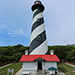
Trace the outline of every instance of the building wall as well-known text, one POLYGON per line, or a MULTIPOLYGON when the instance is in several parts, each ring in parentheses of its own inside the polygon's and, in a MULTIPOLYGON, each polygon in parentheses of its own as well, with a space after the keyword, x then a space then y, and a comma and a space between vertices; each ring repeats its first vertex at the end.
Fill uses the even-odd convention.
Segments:
MULTIPOLYGON (((37 62, 23 62, 23 70, 37 70, 37 66, 38 66, 37 62)), ((44 70, 48 70, 48 68, 53 67, 57 68, 57 62, 42 62, 42 69, 44 70)))
POLYGON ((36 70, 37 68, 37 62, 23 62, 23 70, 36 70))
MULTIPOLYGON (((22 74, 28 74, 32 72, 32 73, 36 73, 36 71, 38 68, 38 62, 23 62, 22 74)), ((42 60, 42 68, 45 72, 49 72, 51 75, 53 72, 54 71, 49 71, 48 68, 53 67, 57 68, 57 62, 43 62, 42 60)))
POLYGON ((43 62, 43 64, 42 65, 44 70, 48 70, 48 68, 53 67, 57 68, 57 62, 43 62))

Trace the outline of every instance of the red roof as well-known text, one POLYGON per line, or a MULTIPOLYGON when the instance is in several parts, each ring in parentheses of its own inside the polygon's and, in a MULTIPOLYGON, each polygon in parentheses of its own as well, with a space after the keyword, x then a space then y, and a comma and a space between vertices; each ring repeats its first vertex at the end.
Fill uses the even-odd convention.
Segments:
POLYGON ((51 61, 50 62, 54 61, 59 62, 60 61, 58 57, 55 55, 23 55, 21 59, 20 58, 20 62, 32 62, 36 59, 41 58, 47 61, 51 61))

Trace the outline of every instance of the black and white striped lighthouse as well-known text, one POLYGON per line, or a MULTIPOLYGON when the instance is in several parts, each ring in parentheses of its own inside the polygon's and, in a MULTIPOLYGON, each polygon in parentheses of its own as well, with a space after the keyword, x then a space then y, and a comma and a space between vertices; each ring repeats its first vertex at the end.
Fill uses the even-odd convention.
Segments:
POLYGON ((29 51, 30 55, 42 55, 47 54, 48 50, 47 42, 45 28, 43 14, 43 12, 45 8, 40 1, 39 2, 38 0, 34 2, 34 4, 31 9, 32 9, 33 13, 33 18, 32 25, 31 36, 30 43, 30 47, 29 51))

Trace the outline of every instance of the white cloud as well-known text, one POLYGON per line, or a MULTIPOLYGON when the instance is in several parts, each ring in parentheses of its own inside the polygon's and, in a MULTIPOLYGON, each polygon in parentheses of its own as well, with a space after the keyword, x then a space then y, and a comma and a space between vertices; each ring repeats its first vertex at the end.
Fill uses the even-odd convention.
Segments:
POLYGON ((8 29, 7 25, 1 24, 0 27, 0 32, 4 32, 3 31, 8 29))
POLYGON ((5 25, 6 24, 1 24, 0 27, 0 33, 2 33, 6 32, 11 31, 11 30, 7 24, 5 25))
POLYGON ((1 27, 8 27, 6 25, 2 24, 1 27))
POLYGON ((16 34, 21 35, 19 34, 23 35, 24 33, 24 29, 20 28, 22 29, 17 30, 13 30, 13 33, 16 34))
POLYGON ((0 33, 5 33, 2 31, 0 31, 0 33))
POLYGON ((17 44, 19 43, 16 41, 12 41, 17 44))
POLYGON ((0 45, 4 44, 0 42, 0 45))
POLYGON ((11 37, 21 36, 25 36, 28 37, 27 33, 26 35, 24 29, 22 28, 15 30, 11 30, 13 31, 6 33, 12 36, 11 37))
POLYGON ((2 24, 1 26, 0 24, 0 33, 6 33, 4 34, 8 33, 6 34, 11 35, 11 37, 23 36, 28 37, 29 37, 28 34, 27 35, 25 29, 18 27, 12 26, 14 27, 10 27, 10 25, 6 25, 2 24))
POLYGON ((28 33, 27 35, 25 31, 23 28, 12 26, 14 27, 10 27, 10 25, 6 25, 2 24, 0 26, 0 33, 6 33, 4 34, 8 33, 6 34, 11 35, 11 37, 21 36, 25 36, 28 37, 28 33))

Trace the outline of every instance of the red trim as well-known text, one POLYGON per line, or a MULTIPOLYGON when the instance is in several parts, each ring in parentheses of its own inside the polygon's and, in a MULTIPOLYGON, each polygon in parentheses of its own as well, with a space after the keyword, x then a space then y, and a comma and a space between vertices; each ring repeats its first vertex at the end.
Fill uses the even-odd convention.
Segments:
POLYGON ((59 62, 60 61, 58 57, 55 55, 23 55, 21 59, 20 58, 20 62, 30 62, 31 61, 32 62, 36 59, 41 58, 47 61, 52 61, 50 62, 54 61, 59 62))

